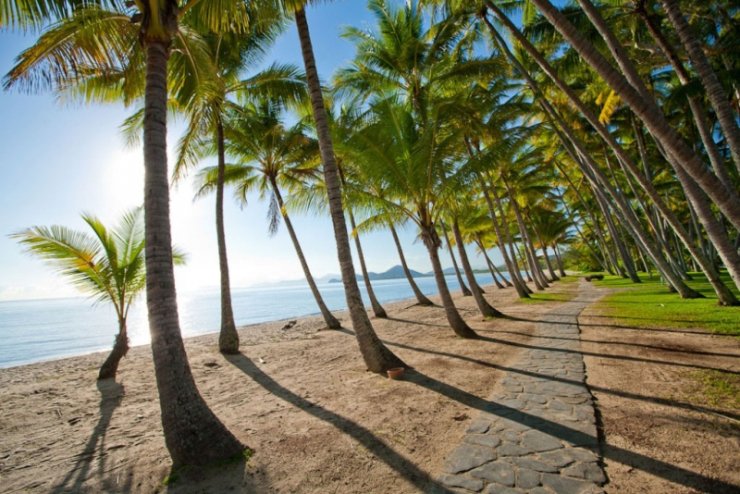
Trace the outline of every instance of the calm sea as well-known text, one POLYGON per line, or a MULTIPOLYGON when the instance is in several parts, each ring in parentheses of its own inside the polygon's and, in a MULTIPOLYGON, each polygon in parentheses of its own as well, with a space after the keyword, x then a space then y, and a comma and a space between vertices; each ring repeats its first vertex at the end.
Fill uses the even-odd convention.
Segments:
MULTIPOLYGON (((92 305, 89 300, 82 298, 13 301, 0 301, 0 368, 111 349, 118 328, 114 309, 107 304, 92 305)), ((266 286, 234 289, 232 293, 234 315, 238 326, 319 313, 314 300, 306 283, 297 282, 266 286)), ((218 331, 220 324, 220 298, 218 289, 178 294, 178 306, 183 337, 194 336, 218 331)), ((131 345, 145 345, 150 341, 144 296, 131 308, 128 324, 131 345)), ((412 298, 413 294, 405 278, 372 282, 376 295, 382 303, 412 298)), ((342 283, 322 283, 319 288, 328 307, 332 310, 346 309, 342 283)), ((416 278, 421 290, 428 295, 438 292, 433 277, 416 278)), ((452 291, 459 290, 459 284, 454 276, 448 276, 447 281, 452 291)), ((490 275, 478 274, 479 285, 492 284, 490 275)), ((360 282, 365 300, 369 306, 364 288, 360 282)))

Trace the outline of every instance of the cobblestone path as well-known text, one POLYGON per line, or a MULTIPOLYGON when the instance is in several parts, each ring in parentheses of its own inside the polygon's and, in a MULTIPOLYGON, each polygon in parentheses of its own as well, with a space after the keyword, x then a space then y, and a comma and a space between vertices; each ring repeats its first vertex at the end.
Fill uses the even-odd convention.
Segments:
POLYGON ((437 481, 455 492, 476 492, 504 494, 523 493, 539 494, 554 493, 563 494, 600 493, 606 479, 599 458, 594 406, 591 395, 585 386, 585 370, 581 353, 577 316, 585 307, 599 296, 582 280, 578 297, 548 312, 536 326, 532 345, 538 348, 525 350, 500 383, 486 411, 472 421, 460 445, 447 457, 437 481))

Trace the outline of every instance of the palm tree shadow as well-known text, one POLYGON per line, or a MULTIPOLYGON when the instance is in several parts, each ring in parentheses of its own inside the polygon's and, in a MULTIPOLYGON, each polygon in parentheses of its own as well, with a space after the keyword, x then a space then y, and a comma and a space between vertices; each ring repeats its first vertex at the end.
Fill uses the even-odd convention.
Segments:
POLYGON ((705 476, 663 461, 607 443, 600 444, 598 438, 583 432, 505 405, 483 399, 461 389, 425 375, 415 370, 410 370, 405 375, 406 380, 456 401, 466 406, 483 412, 510 420, 568 442, 576 446, 582 446, 596 451, 601 445, 601 454, 606 458, 636 468, 672 482, 703 492, 724 493, 730 494, 737 493, 737 486, 721 480, 705 476))
POLYGON ((225 356, 226 360, 270 393, 313 416, 335 427, 361 444, 383 462, 423 492, 431 492, 443 494, 453 494, 453 492, 440 485, 431 478, 429 474, 379 439, 368 429, 357 423, 300 396, 285 387, 266 374, 244 355, 240 353, 235 355, 225 356))
POLYGON ((420 320, 412 320, 395 317, 388 316, 386 320, 392 321, 410 324, 441 328, 448 328, 449 326, 441 324, 437 324, 419 321, 420 320))
POLYGON ((100 393, 100 416, 82 452, 78 454, 78 460, 59 485, 55 486, 51 493, 56 494, 67 492, 80 492, 84 490, 82 486, 91 471, 93 462, 97 454, 96 474, 101 477, 105 471, 106 461, 105 444, 107 431, 115 409, 119 406, 124 396, 124 386, 111 379, 97 381, 97 387, 100 393))

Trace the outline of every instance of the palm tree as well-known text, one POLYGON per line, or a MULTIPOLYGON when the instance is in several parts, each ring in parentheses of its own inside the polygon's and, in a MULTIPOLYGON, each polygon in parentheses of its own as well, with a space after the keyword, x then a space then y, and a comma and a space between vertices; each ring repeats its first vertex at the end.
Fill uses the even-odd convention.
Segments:
MULTIPOLYGON (((313 178, 316 173, 317 144, 306 135, 306 124, 302 120, 287 129, 281 119, 282 105, 264 100, 250 102, 240 109, 233 109, 226 121, 225 147, 228 153, 237 162, 224 167, 225 183, 233 186, 242 204, 246 204, 248 193, 256 187, 262 196, 269 195, 269 234, 276 234, 282 217, 310 289, 328 328, 339 329, 342 325, 329 310, 319 291, 304 254, 284 200, 281 186, 289 188, 303 188, 306 180, 313 178)), ((198 196, 214 190, 218 183, 219 167, 209 167, 201 170, 197 181, 200 185, 198 196)))
MULTIPOLYGON (((699 157, 668 122, 653 98, 648 95, 643 83, 634 73, 629 60, 622 56, 616 44, 610 44, 610 48, 620 66, 629 79, 618 72, 596 49, 589 41, 584 38, 567 18, 547 0, 531 0, 555 28, 599 75, 604 79, 615 92, 635 113, 643 121, 657 141, 665 148, 671 163, 676 165, 676 173, 683 172, 692 178, 719 208, 735 228, 740 228, 740 198, 736 191, 729 189, 707 168, 699 157)), ((609 35, 605 39, 609 41, 609 35)))
MULTIPOLYGON (((145 177, 144 215, 145 233, 146 288, 152 351, 165 441, 175 466, 207 464, 240 454, 245 448, 211 411, 197 390, 187 359, 179 324, 173 268, 167 163, 167 136, 168 66, 173 44, 181 43, 186 38, 178 28, 184 16, 217 30, 248 27, 254 13, 251 4, 189 1, 180 6, 175 0, 155 1, 136 1, 134 12, 115 2, 109 11, 86 2, 74 3, 41 0, 31 9, 15 9, 12 2, 3 2, 0 13, 3 25, 41 27, 45 22, 56 21, 31 50, 42 63, 35 66, 19 65, 11 80, 25 76, 27 85, 32 90, 50 86, 59 91, 78 85, 80 93, 90 95, 111 94, 104 84, 116 83, 115 95, 127 95, 128 101, 144 96, 144 125, 143 138, 145 177)), ((192 62, 191 67, 197 74, 198 64, 203 59, 196 56, 199 50, 184 51, 172 58, 182 63, 192 62)), ((192 77, 171 80, 172 84, 198 90, 200 78, 192 77)))
POLYGON ((239 94, 254 98, 256 94, 269 94, 275 98, 293 100, 303 95, 305 86, 297 70, 289 66, 273 66, 249 78, 240 80, 240 72, 245 63, 255 63, 282 26, 279 18, 266 11, 258 23, 251 25, 249 30, 243 33, 209 33, 204 38, 210 57, 210 84, 186 98, 177 99, 178 109, 184 113, 188 121, 187 128, 179 143, 178 157, 173 170, 173 182, 182 180, 190 168, 195 167, 202 156, 194 148, 202 147, 203 140, 215 142, 218 167, 216 190, 216 227, 219 262, 221 305, 221 326, 219 336, 219 350, 225 354, 236 354, 239 350, 239 337, 236 329, 232 307, 223 210, 224 194, 225 156, 224 120, 226 111, 235 104, 229 98, 239 94))
POLYGON ((464 282, 462 277, 460 271, 448 233, 446 226, 444 222, 440 220, 439 222, 442 236, 445 240, 445 244, 447 245, 447 249, 450 255, 450 261, 451 261, 453 270, 457 279, 462 292, 463 296, 472 296, 472 292, 464 282))
MULTIPOLYGON (((112 351, 99 369, 98 379, 115 378, 119 363, 129 350, 129 340, 127 332, 127 319, 130 307, 143 291, 145 286, 143 212, 140 207, 124 214, 116 227, 108 229, 97 217, 87 214, 81 216, 94 235, 59 226, 46 227, 36 226, 11 235, 28 248, 28 252, 48 261, 82 291, 91 295, 96 302, 111 302, 116 312, 119 331, 116 337, 112 351)), ((184 256, 178 253, 174 260, 180 263, 184 262, 184 256)))
POLYGON ((458 313, 447 286, 439 257, 440 238, 436 228, 445 207, 452 200, 457 189, 452 186, 455 178, 450 175, 451 166, 459 154, 460 135, 454 131, 454 126, 446 125, 444 114, 450 108, 438 106, 427 109, 430 116, 426 125, 418 125, 410 105, 402 103, 393 97, 374 103, 368 115, 368 120, 349 141, 348 149, 353 149, 352 160, 362 172, 362 182, 383 183, 382 189, 387 191, 387 196, 382 199, 387 208, 392 208, 412 221, 420 230, 422 239, 429 255, 438 289, 449 324, 458 336, 472 338, 477 336, 458 313))
MULTIPOLYGON (((487 7, 503 24, 517 41, 568 99, 573 106, 580 112, 613 152, 621 166, 625 167, 636 179, 655 207, 675 232, 711 282, 721 304, 732 305, 736 302, 732 292, 723 284, 711 263, 695 246, 684 227, 673 212, 669 209, 652 183, 647 168, 645 176, 640 172, 632 159, 596 116, 563 80, 554 68, 503 12, 490 1, 486 1, 487 7)), ((674 168, 683 187, 693 203, 710 239, 717 247, 736 284, 739 279, 737 253, 729 246, 729 238, 710 210, 708 202, 695 182, 687 177, 681 168, 677 164, 674 168)), ((482 16, 493 38, 535 92, 541 92, 537 84, 522 65, 513 55, 492 24, 486 17, 482 16)), ((641 156, 645 156, 644 143, 636 127, 636 139, 641 156)), ((611 40, 615 50, 619 49, 617 41, 611 40)), ((603 32, 608 36, 608 29, 602 28, 603 32)), ((636 80, 637 85, 642 85, 641 81, 636 80)), ((612 250, 606 250, 611 256, 612 250)))
POLYGON ((331 218, 334 230, 337 251, 347 303, 358 344, 369 371, 380 373, 394 367, 406 365, 382 343, 375 332, 364 308, 353 265, 342 201, 340 179, 329 128, 329 123, 325 107, 308 25, 304 8, 305 2, 300 0, 285 3, 294 12, 304 62, 312 110, 316 127, 331 218))

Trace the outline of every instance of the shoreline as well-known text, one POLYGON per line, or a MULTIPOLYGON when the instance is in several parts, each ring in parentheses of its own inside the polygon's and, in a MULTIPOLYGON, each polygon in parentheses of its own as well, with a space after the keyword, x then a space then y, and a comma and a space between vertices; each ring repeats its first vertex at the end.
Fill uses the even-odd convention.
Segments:
MULTIPOLYGON (((34 358, 21 362, 0 363, 0 370, 9 369, 21 366, 30 365, 58 360, 85 356, 98 353, 108 353, 112 348, 112 340, 117 332, 110 335, 111 339, 110 347, 104 346, 96 350, 91 349, 71 350, 72 353, 34 358)), ((277 319, 273 318, 255 322, 251 322, 237 326, 237 330, 285 321, 308 318, 321 317, 320 313, 317 309, 313 311, 281 317, 277 319)), ((0 301, 11 303, 38 303, 66 301, 83 302, 87 301, 87 297, 61 297, 57 298, 51 298, 11 301, 0 301)), ((219 330, 215 327, 204 331, 198 330, 193 334, 185 335, 183 329, 182 310, 181 313, 180 330, 183 340, 209 335, 218 334, 219 330)), ((416 300, 413 296, 384 300, 380 300, 381 304, 391 306, 403 303, 416 304, 416 300)), ((344 308, 331 311, 337 318, 346 317, 349 309, 344 308)), ((141 347, 149 347, 149 341, 145 343, 131 344, 130 349, 141 347)), ((199 291, 186 293, 182 296, 197 297, 199 291)), ((462 293, 455 287, 452 291, 454 298, 462 293)), ((429 298, 438 296, 436 291, 432 293, 425 293, 429 298)), ((405 278, 398 278, 386 281, 405 282, 405 278)), ((63 341, 74 341, 73 336, 63 341)), ((484 279, 480 280, 482 285, 488 282, 484 279)), ((149 338, 147 321, 146 333, 149 338)), ((369 303, 365 309, 370 311, 369 303)), ((145 315, 146 307, 142 305, 145 315)))
MULTIPOLYGON (((44 364, 78 358, 92 357, 99 354, 101 365, 104 359, 112 349, 112 343, 110 348, 86 351, 85 352, 46 358, 20 363, 16 363, 6 366, 0 363, 0 372, 21 367, 44 364)), ((321 313, 317 312, 245 324, 236 326, 240 334, 240 339, 243 340, 241 332, 251 329, 259 329, 263 326, 279 326, 295 319, 299 324, 303 321, 312 325, 318 323, 323 324, 321 313)), ((212 330, 187 336, 182 335, 182 328, 181 335, 184 342, 192 341, 203 338, 211 338, 220 333, 218 329, 212 330)), ((398 309, 394 306, 410 303, 412 307, 417 304, 415 298, 403 298, 381 303, 388 307, 398 309)), ((340 320, 347 319, 349 314, 348 309, 341 309, 330 312, 340 320)), ((150 347, 150 342, 130 346, 129 353, 138 349, 150 347)), ((326 328, 320 328, 316 331, 331 331, 326 328)), ((460 295, 456 290, 452 296, 460 295)), ((120 362, 123 366, 126 357, 120 362)), ((49 299, 38 299, 42 302, 49 299)), ((436 294, 428 295, 434 298, 436 294)), ((240 347, 244 344, 242 340, 240 347)), ((64 300, 60 298, 54 300, 64 300)), ((366 308, 370 313, 370 308, 366 308)))

